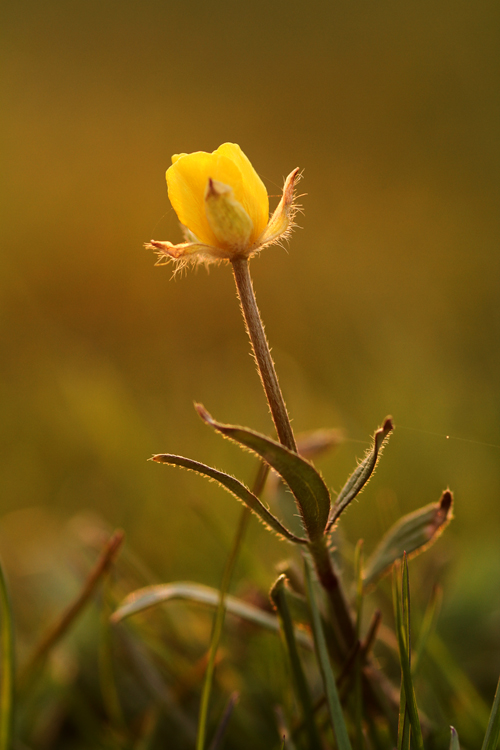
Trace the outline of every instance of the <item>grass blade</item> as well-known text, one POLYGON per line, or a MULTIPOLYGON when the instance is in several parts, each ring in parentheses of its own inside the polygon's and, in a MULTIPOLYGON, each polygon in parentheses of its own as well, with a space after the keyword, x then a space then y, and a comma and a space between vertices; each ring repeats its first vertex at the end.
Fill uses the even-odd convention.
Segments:
POLYGON ((408 718, 408 714, 406 704, 406 696, 403 682, 402 681, 400 692, 400 704, 398 722, 398 731, 397 750, 410 750, 410 726, 408 718))
POLYGON ((255 453, 275 470, 283 479, 289 487, 297 502, 308 535, 311 540, 319 537, 323 532, 327 524, 331 503, 329 491, 321 476, 311 463, 279 443, 265 436, 246 428, 219 423, 212 418, 202 405, 197 404, 196 408, 199 414, 204 421, 225 436, 244 446, 255 453))
POLYGON ((264 506, 256 495, 247 488, 244 484, 234 477, 204 464, 184 457, 171 454, 159 454, 152 457, 152 461, 178 466, 193 471, 216 481, 253 511, 267 527, 285 539, 295 543, 307 543, 307 539, 302 539, 296 536, 283 526, 279 520, 264 506))
POLYGON ((311 612, 311 617, 316 654, 324 686, 331 723, 338 750, 352 750, 339 698, 335 679, 330 664, 327 647, 320 616, 313 589, 311 568, 308 560, 304 556, 304 565, 306 589, 308 601, 311 612))
POLYGON ((400 596, 398 582, 399 577, 397 567, 395 566, 393 581, 393 594, 397 635, 406 704, 415 746, 419 750, 423 750, 423 741, 411 673, 410 621, 410 606, 407 558, 404 554, 403 563, 402 596, 400 596))
POLYGON ((12 609, 6 580, 2 566, 0 564, 0 613, 1 635, 1 673, 0 698, 0 750, 10 750, 13 739, 14 686, 14 635, 12 609))
POLYGON ((490 716, 486 733, 481 750, 496 750, 500 734, 500 679, 499 679, 490 716))
POLYGON ((450 728, 450 743, 449 750, 460 750, 460 746, 459 741, 458 734, 456 730, 452 725, 450 728))
POLYGON ((290 661, 292 674, 299 702, 302 708, 304 721, 309 738, 311 750, 321 750, 322 746, 314 718, 313 703, 298 652, 293 625, 286 599, 285 582, 285 576, 281 575, 272 587, 270 594, 272 602, 277 608, 286 647, 290 661))

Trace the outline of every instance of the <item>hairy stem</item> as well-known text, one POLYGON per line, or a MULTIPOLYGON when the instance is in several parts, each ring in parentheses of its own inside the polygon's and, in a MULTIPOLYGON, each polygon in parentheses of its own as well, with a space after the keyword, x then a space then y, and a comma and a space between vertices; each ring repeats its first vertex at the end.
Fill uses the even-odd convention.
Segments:
MULTIPOLYGON (((248 333, 252 344, 261 378, 267 397, 280 442, 297 453, 296 445, 287 411, 279 385, 254 293, 249 268, 249 261, 245 258, 236 258, 232 262, 235 279, 248 333)), ((356 641, 354 628, 347 604, 344 598, 327 546, 326 538, 322 537, 310 545, 310 551, 313 558, 318 577, 330 600, 335 616, 339 643, 346 654, 356 641)))
POLYGON ((241 306, 247 329, 251 342, 259 372, 279 439, 280 443, 296 453, 297 449, 289 417, 281 391, 262 322, 256 301, 249 269, 249 262, 247 258, 238 257, 232 260, 233 271, 241 306))
POLYGON ((332 624, 336 632, 337 639, 345 656, 355 644, 357 640, 355 629, 349 609, 341 587, 339 579, 334 569, 332 558, 328 549, 326 537, 323 536, 309 546, 318 578, 329 599, 334 615, 332 624))

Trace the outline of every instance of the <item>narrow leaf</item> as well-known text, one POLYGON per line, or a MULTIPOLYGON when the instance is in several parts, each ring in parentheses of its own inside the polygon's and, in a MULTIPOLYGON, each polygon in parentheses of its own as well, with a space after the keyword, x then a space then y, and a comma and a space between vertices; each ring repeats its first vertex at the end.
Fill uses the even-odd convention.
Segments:
POLYGON ((499 679, 494 700, 492 707, 487 729, 481 750, 496 750, 500 734, 500 679, 499 679))
POLYGON ((384 442, 394 427, 391 417, 387 417, 384 422, 382 427, 375 432, 373 439, 373 444, 364 458, 353 472, 340 492, 333 508, 331 512, 327 530, 331 531, 341 514, 351 502, 361 491, 369 480, 375 469, 382 450, 384 442))
POLYGON ((310 609, 316 654, 324 686, 331 723, 338 750, 352 750, 337 689, 335 678, 331 669, 325 637, 323 630, 320 613, 315 598, 312 582, 311 566, 304 556, 304 565, 307 596, 310 609))
POLYGON ((438 503, 433 503, 403 517, 389 529, 368 561, 364 577, 364 585, 365 589, 369 587, 388 571, 395 561, 402 558, 405 551, 410 558, 415 556, 425 550, 438 538, 453 516, 452 511, 453 496, 450 491, 446 489, 438 503))
POLYGON ((321 743, 315 721, 313 703, 298 652, 293 624, 287 604, 285 592, 285 576, 281 575, 272 587, 270 594, 273 603, 277 609, 285 644, 290 661, 293 680, 295 684, 298 699, 302 708, 305 726, 309 736, 311 750, 321 750, 321 743))
POLYGON ((324 531, 330 510, 330 495, 328 489, 321 476, 311 463, 274 440, 246 428, 222 424, 215 421, 202 405, 197 404, 196 408, 199 414, 204 421, 225 436, 244 446, 258 455, 280 475, 289 487, 297 502, 308 535, 311 540, 318 538, 324 531))
POLYGON ((397 750, 409 750, 410 746, 410 724, 409 724, 404 685, 403 680, 400 689, 400 698, 398 722, 398 727, 397 750))
POLYGON ((449 750, 460 750, 460 746, 459 741, 458 734, 456 730, 452 725, 450 728, 450 743, 449 750))
POLYGON ((244 484, 234 477, 193 460, 172 454, 159 454, 152 457, 153 461, 182 467, 193 471, 216 481, 237 498, 247 505, 260 519, 267 527, 289 541, 296 543, 307 543, 307 539, 302 539, 289 532, 281 523, 244 484))
POLYGON ((12 741, 14 702, 14 635, 12 611, 8 589, 2 566, 0 564, 0 615, 1 637, 1 671, 0 694, 0 750, 10 750, 12 741))
MULTIPOLYGON (((177 582, 168 584, 152 585, 136 591, 128 595, 123 601, 119 609, 115 611, 111 618, 112 622, 117 623, 130 616, 171 600, 180 599, 203 604, 213 607, 218 607, 220 599, 220 592, 216 589, 200 584, 189 582, 177 582)), ((225 595, 224 602, 226 612, 266 629, 278 633, 279 631, 279 623, 276 616, 244 601, 231 595, 225 595)), ((313 651, 313 645, 310 637, 305 631, 297 629, 295 635, 301 646, 313 651)))
POLYGON ((402 600, 399 592, 397 568, 394 569, 393 584, 393 596, 396 624, 396 633, 398 641, 402 674, 406 704, 415 745, 418 750, 423 750, 423 741, 411 674, 410 657, 409 607, 409 592, 407 566, 407 559, 404 555, 403 564, 403 591, 402 600))

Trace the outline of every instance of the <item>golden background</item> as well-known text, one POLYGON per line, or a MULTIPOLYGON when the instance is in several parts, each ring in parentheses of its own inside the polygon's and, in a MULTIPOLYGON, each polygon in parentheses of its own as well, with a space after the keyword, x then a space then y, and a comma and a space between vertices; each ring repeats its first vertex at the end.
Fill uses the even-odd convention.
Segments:
MULTIPOLYGON (((330 486, 338 492, 374 430, 390 412, 397 426, 373 482, 345 517, 345 536, 352 541, 363 535, 368 551, 394 517, 436 500, 448 484, 455 494, 455 520, 429 556, 426 597, 435 577, 445 583, 444 623, 457 638, 472 634, 487 649, 499 649, 500 525, 499 103, 499 5, 492 2, 354 2, 340 1, 167 2, 118 0, 42 3, 24 0, 6 3, 3 28, 4 84, 4 231, 1 276, 2 528, 37 532, 33 506, 62 521, 87 508, 100 514, 110 526, 124 526, 130 544, 164 581, 179 578, 217 584, 238 513, 237 502, 204 480, 145 460, 154 452, 179 452, 250 480, 253 461, 200 423, 191 402, 200 400, 216 418, 272 434, 272 426, 249 352, 228 266, 175 278, 141 247, 149 239, 180 241, 180 230, 167 198, 164 174, 172 153, 214 149, 227 140, 239 143, 275 197, 285 176, 296 166, 303 168, 303 215, 287 249, 268 248, 252 264, 256 292, 295 429, 342 427, 347 442, 318 463, 330 486)), ((289 551, 254 527, 240 569, 266 587, 273 580, 272 562, 289 551)))

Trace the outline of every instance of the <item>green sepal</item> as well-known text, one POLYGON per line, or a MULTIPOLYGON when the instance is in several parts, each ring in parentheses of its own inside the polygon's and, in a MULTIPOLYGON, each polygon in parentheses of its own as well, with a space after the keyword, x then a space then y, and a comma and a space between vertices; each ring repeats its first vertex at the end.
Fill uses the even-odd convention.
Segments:
POLYGON ((174 465, 191 470, 216 481, 227 490, 251 509, 267 527, 285 539, 291 542, 305 544, 308 540, 297 537, 284 527, 281 523, 242 482, 232 476, 196 461, 184 457, 171 454, 157 454, 150 459, 156 462, 174 465))
POLYGON ((311 463, 274 440, 246 428, 219 423, 215 421, 202 405, 196 403, 196 409, 203 420, 223 435, 244 446, 259 456, 275 470, 283 479, 289 487, 296 500, 306 531, 311 541, 320 537, 323 533, 327 523, 331 504, 329 491, 321 476, 311 463))
POLYGON ((364 575, 364 588, 368 588, 387 572, 395 561, 403 557, 405 551, 409 557, 414 557, 429 547, 440 535, 453 516, 452 512, 453 496, 450 491, 446 489, 438 503, 432 503, 416 511, 404 516, 389 529, 369 559, 364 575))

